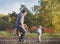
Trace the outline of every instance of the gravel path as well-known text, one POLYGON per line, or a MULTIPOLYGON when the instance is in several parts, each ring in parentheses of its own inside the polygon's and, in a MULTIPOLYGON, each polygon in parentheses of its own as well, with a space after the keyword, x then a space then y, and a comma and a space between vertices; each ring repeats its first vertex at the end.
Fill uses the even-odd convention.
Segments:
POLYGON ((0 44, 60 44, 60 38, 42 38, 42 41, 41 42, 37 42, 37 39, 33 38, 27 38, 26 37, 25 42, 18 42, 18 39, 16 38, 10 38, 8 39, 4 38, 0 38, 0 44))

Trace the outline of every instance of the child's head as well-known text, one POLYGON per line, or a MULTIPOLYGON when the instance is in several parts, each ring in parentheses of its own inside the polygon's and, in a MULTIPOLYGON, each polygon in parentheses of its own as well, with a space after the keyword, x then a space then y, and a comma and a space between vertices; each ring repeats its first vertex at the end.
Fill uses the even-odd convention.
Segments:
POLYGON ((40 26, 39 24, 38 28, 42 28, 41 24, 40 26))

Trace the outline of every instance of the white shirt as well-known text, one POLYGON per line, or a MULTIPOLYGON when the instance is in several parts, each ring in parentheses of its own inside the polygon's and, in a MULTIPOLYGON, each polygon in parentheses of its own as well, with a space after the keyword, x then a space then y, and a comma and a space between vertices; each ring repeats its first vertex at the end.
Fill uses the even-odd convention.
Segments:
POLYGON ((24 22, 24 15, 22 14, 20 21, 20 22, 23 26, 24 22))
POLYGON ((38 28, 37 31, 37 33, 42 33, 42 28, 38 28))

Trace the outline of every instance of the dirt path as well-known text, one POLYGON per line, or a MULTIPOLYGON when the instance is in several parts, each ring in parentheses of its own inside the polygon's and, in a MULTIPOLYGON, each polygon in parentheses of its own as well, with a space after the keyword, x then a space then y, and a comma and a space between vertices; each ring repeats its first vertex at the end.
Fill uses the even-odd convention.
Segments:
POLYGON ((35 38, 25 38, 25 42, 18 42, 18 38, 0 38, 0 44, 60 44, 60 38, 53 38, 47 37, 49 38, 42 38, 42 41, 41 42, 37 42, 37 39, 35 38))

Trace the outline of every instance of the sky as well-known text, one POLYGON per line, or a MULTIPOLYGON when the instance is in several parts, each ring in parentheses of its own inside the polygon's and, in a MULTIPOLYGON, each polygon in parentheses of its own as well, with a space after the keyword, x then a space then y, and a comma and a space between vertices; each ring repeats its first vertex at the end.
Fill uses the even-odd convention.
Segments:
POLYGON ((26 5, 27 8, 32 12, 31 6, 32 7, 34 7, 34 5, 38 5, 38 0, 0 0, 0 14, 5 14, 12 13, 12 11, 16 11, 14 12, 19 13, 20 6, 21 4, 26 5))

